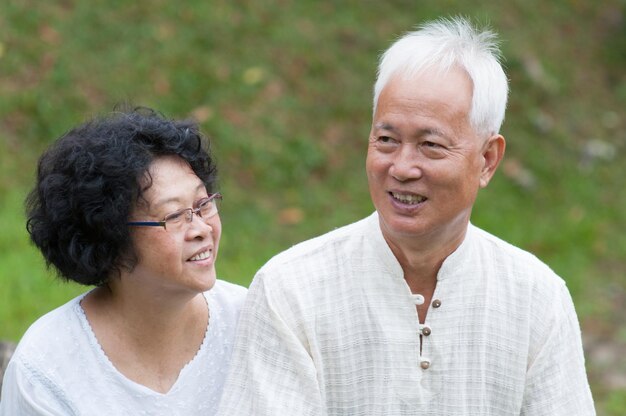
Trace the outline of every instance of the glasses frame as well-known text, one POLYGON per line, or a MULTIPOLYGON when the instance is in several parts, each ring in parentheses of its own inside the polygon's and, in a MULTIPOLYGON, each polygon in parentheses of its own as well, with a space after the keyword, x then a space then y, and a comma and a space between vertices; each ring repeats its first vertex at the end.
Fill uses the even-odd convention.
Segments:
MULTIPOLYGON (((203 217, 201 213, 201 206, 196 208, 185 208, 171 213, 165 216, 163 220, 159 221, 135 221, 127 222, 127 226, 162 226, 166 230, 167 230, 166 226, 167 218, 175 214, 183 214, 186 210, 190 214, 184 218, 186 218, 186 223, 192 223, 194 214, 201 218, 206 219, 211 218, 218 213, 217 209, 215 213, 207 217, 203 217)), ((202 198, 198 203, 198 205, 202 205, 205 201, 210 202, 217 200, 222 200, 222 195, 219 193, 211 193, 206 198, 202 198)))

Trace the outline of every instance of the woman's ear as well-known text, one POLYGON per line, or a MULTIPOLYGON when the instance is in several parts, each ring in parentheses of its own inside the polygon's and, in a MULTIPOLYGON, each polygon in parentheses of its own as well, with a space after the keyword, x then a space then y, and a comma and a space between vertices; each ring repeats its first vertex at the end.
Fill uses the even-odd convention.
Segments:
POLYGON ((480 179, 480 187, 485 188, 488 184, 493 176, 504 155, 506 146, 506 142, 503 136, 499 134, 493 134, 486 142, 482 151, 482 156, 484 164, 482 168, 480 179))

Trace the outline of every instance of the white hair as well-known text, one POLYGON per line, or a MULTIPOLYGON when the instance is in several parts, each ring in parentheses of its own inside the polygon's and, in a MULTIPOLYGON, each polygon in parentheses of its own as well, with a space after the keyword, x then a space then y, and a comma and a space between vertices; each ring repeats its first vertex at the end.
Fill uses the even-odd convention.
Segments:
POLYGON ((455 66, 464 70, 472 81, 473 87, 472 105, 469 116, 470 122, 475 131, 481 134, 493 134, 498 133, 504 119, 508 93, 508 81, 500 63, 501 58, 496 33, 486 29, 478 31, 465 18, 457 17, 450 19, 441 19, 421 25, 416 31, 409 32, 400 38, 381 56, 374 91, 373 109, 375 113, 380 93, 390 80, 398 74, 409 76, 417 74, 421 70, 428 68, 435 68, 446 71, 455 66))

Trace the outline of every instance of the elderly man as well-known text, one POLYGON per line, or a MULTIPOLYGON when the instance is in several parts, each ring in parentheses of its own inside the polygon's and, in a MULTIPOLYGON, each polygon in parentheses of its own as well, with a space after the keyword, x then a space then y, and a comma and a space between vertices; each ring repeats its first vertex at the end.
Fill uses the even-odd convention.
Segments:
POLYGON ((241 317, 231 371, 220 410, 222 415, 549 415, 589 415, 595 413, 586 374, 578 320, 564 281, 534 256, 470 224, 470 215, 479 189, 488 185, 504 155, 505 139, 499 134, 509 90, 492 31, 478 31, 460 18, 431 22, 399 39, 382 56, 375 88, 373 117, 366 163, 370 194, 377 212, 362 220, 296 246, 270 260, 255 276, 241 317))

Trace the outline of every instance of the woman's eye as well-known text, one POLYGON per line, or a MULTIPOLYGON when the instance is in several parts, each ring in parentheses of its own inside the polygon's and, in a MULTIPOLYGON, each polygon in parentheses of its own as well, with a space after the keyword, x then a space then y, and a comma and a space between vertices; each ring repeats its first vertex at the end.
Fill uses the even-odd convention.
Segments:
POLYGON ((166 222, 176 222, 181 221, 183 217, 184 211, 178 211, 180 212, 175 212, 171 214, 168 215, 165 219, 166 222))

